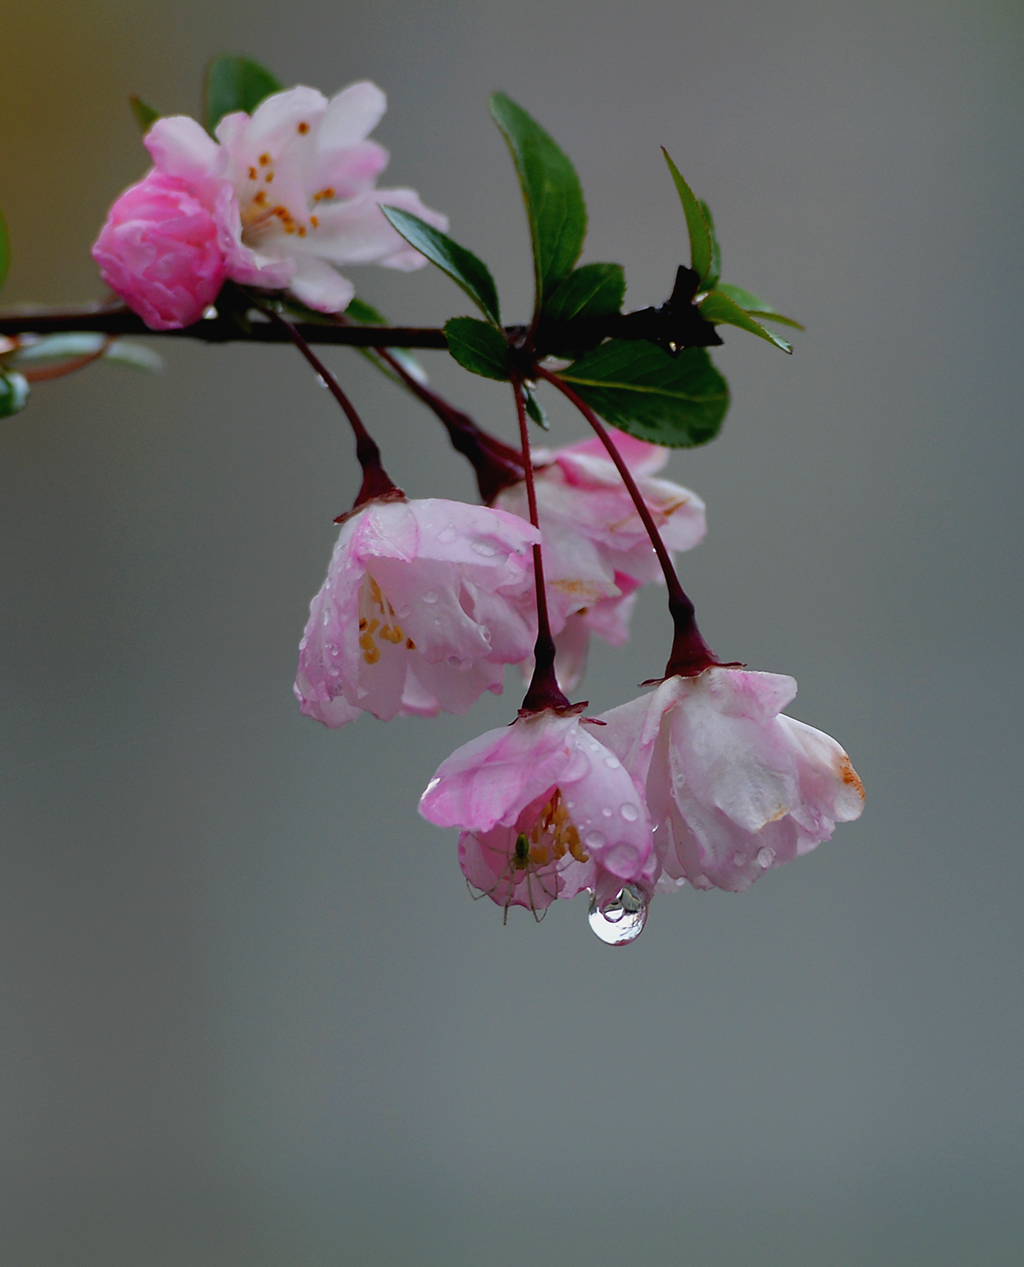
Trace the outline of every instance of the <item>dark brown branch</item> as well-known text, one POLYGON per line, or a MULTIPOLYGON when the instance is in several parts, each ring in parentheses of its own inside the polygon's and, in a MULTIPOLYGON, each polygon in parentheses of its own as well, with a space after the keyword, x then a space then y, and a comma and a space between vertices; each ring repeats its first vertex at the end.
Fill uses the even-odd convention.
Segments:
MULTIPOLYGON (((134 313, 125 307, 97 304, 58 309, 33 307, 0 311, 0 336, 14 336, 30 333, 39 335, 80 331, 96 332, 114 336, 122 335, 191 338, 213 343, 233 342, 284 343, 291 341, 288 331, 269 321, 252 321, 249 332, 229 318, 219 317, 202 320, 189 327, 163 331, 153 331, 134 313)), ((295 322, 295 327, 307 343, 372 347, 381 346, 445 350, 447 345, 442 329, 433 328, 343 325, 295 322)))

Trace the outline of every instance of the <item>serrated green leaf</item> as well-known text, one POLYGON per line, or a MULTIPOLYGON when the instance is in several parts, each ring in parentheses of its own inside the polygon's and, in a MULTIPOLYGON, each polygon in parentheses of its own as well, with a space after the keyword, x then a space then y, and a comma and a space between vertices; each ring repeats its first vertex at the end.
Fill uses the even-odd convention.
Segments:
POLYGON ((550 426, 545 412, 536 394, 530 386, 524 383, 523 390, 526 413, 534 422, 544 430, 549 430, 550 426))
POLYGON ((719 290, 712 290, 699 305, 700 314, 713 325, 730 324, 764 339, 787 353, 792 354, 792 346, 785 340, 766 329, 730 297, 719 290))
POLYGON ((774 307, 754 294, 740 287, 720 282, 716 289, 721 293, 726 295, 742 308, 754 317, 762 320, 767 319, 803 331, 805 326, 795 320, 777 312, 774 307))
POLYGON ((719 430, 730 400, 727 385, 703 348, 689 348, 674 357, 645 341, 610 340, 558 373, 598 413, 610 423, 639 438, 671 447, 691 447, 709 442, 719 430))
POLYGON ((508 345, 500 331, 490 324, 471 317, 459 317, 448 320, 444 328, 449 351, 455 360, 466 369, 479 375, 501 381, 507 381, 509 377, 507 367, 508 345))
POLYGON ((0 212, 0 288, 2 288, 8 271, 10 260, 10 254, 9 237, 5 221, 2 212, 0 212))
POLYGON ((212 135, 222 116, 240 110, 251 114, 258 104, 268 96, 281 90, 282 85, 268 70, 255 61, 239 56, 223 55, 210 62, 206 75, 204 99, 204 124, 212 135))
POLYGON ((617 313, 621 308, 625 292, 625 276, 621 265, 606 263, 591 263, 575 269, 556 286, 545 304, 543 315, 546 322, 569 322, 576 318, 605 316, 617 313))
POLYGON ((22 375, 12 370, 0 370, 0 418, 12 416, 25 407, 29 393, 29 385, 22 375))
POLYGON ((536 291, 535 315, 539 314, 555 287, 572 269, 581 251, 586 231, 587 213, 579 181, 571 162, 547 133, 520 107, 504 94, 496 92, 490 99, 491 114, 506 139, 519 177, 530 228, 534 259, 536 291))
POLYGON ((137 123, 144 135, 149 130, 153 123, 160 118, 160 113, 137 95, 131 95, 128 100, 137 123))
POLYGON ((403 238, 449 276, 474 302, 494 325, 500 327, 499 303, 494 280, 487 266, 470 251, 418 217, 408 212, 382 204, 381 209, 386 218, 403 238))
POLYGON ((709 230, 711 245, 711 262, 707 275, 703 278, 701 288, 707 290, 711 290, 717 287, 721 274, 721 251, 714 224, 712 214, 708 205, 704 200, 698 200, 701 211, 709 230))
POLYGON ((661 148, 682 205, 687 226, 691 255, 691 267, 697 273, 702 282, 712 268, 713 248, 713 237, 700 203, 685 180, 666 149, 661 148))

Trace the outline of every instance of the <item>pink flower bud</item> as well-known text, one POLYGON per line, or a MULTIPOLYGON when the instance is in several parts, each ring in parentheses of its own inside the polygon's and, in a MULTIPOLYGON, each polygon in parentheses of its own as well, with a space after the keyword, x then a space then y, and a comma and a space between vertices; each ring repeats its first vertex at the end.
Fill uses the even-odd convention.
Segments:
POLYGON ((192 325, 215 299, 225 279, 225 261, 218 242, 218 227, 212 213, 201 203, 182 180, 153 170, 140 182, 127 190, 114 204, 92 251, 103 278, 152 329, 172 329, 192 325))

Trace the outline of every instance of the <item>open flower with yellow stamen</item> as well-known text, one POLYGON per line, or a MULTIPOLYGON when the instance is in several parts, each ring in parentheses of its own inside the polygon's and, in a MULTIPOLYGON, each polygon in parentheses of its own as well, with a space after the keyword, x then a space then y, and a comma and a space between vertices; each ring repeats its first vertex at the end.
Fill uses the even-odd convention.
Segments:
POLYGON ((459 862, 470 884, 506 910, 516 904, 538 913, 558 898, 571 898, 585 890, 592 891, 600 908, 613 902, 627 884, 650 893, 654 875, 652 835, 642 792, 618 759, 599 739, 601 725, 577 715, 547 709, 519 718, 510 726, 490 731, 460 748, 442 764, 420 800, 420 813, 439 826, 460 827, 459 862))
POLYGON ((501 693, 504 664, 520 662, 532 648, 532 624, 524 612, 523 591, 531 585, 531 549, 541 534, 522 519, 498 510, 441 499, 408 500, 397 498, 370 500, 344 520, 323 587, 314 598, 302 642, 295 691, 304 713, 330 726, 340 726, 367 710, 385 721, 400 715, 434 716, 440 712, 465 713, 485 690, 501 693))
MULTIPOLYGON (((410 189, 376 190, 375 181, 388 162, 387 150, 367 138, 386 110, 386 96, 373 83, 361 82, 351 85, 329 100, 316 90, 302 85, 267 97, 250 115, 238 111, 219 121, 214 140, 192 117, 176 116, 156 120, 144 139, 156 165, 154 171, 197 201, 215 226, 226 277, 241 284, 289 291, 304 304, 325 312, 341 312, 353 298, 354 287, 334 266, 373 263, 404 270, 418 268, 427 261, 405 243, 380 212, 381 203, 412 212, 439 228, 447 228, 447 217, 424 206, 410 189)), ((106 227, 93 251, 104 277, 143 318, 152 272, 136 278, 132 262, 139 254, 139 239, 158 241, 159 229, 150 219, 115 239, 106 227), (132 255, 125 258, 120 239, 132 246, 132 255)), ((175 324, 189 324, 203 314, 197 302, 175 324)), ((187 272, 190 258, 178 251, 169 268, 187 272)), ((109 223, 126 219, 119 210, 131 189, 113 207, 109 223)), ((179 290, 187 278, 171 278, 179 290)))

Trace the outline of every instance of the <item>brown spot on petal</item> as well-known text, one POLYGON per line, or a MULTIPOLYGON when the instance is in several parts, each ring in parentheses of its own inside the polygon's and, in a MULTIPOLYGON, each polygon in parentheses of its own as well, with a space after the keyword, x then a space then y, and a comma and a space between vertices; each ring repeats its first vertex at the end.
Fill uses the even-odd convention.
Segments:
POLYGON ((862 799, 865 800, 865 792, 863 784, 853 767, 849 757, 844 753, 840 763, 840 773, 843 783, 854 788, 862 799))

